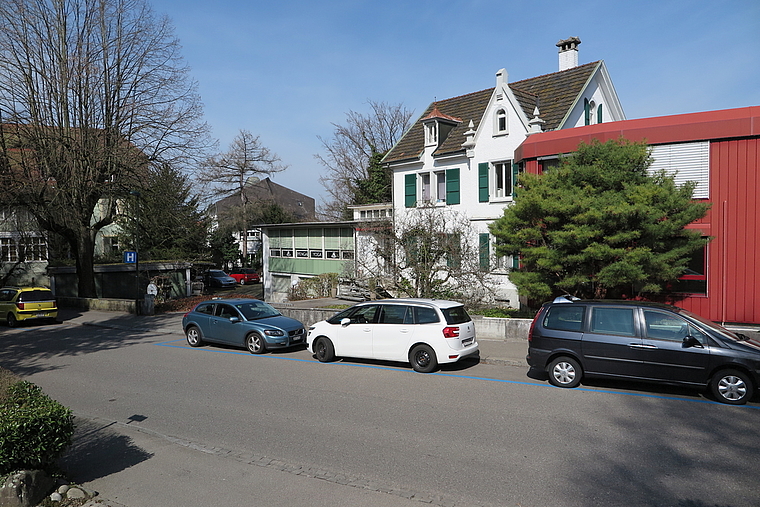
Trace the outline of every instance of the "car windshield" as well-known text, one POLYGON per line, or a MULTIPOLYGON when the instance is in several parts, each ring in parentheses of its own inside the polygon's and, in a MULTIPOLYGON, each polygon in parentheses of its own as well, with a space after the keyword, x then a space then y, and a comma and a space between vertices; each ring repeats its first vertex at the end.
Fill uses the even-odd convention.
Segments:
POLYGON ((235 305, 238 310, 242 313, 246 320, 254 320, 278 316, 282 315, 276 309, 264 302, 260 301, 251 301, 253 302, 240 303, 235 305))
POLYGON ((224 271, 218 270, 211 270, 210 272, 209 270, 209 275, 213 277, 226 277, 227 275, 224 271))
POLYGON ((442 308, 441 310, 446 320, 449 325, 460 324, 465 323, 470 321, 471 319, 463 306, 457 306, 449 308, 442 308))
POLYGON ((728 339, 736 341, 744 341, 744 338, 728 330, 722 326, 714 322, 695 314, 685 310, 683 310, 678 313, 687 316, 697 321, 705 326, 709 328, 713 331, 728 339))

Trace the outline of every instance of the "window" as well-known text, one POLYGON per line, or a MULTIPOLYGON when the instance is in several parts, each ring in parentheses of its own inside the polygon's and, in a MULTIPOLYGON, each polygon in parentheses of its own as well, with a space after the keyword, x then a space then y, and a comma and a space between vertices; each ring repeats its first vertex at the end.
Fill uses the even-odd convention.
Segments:
POLYGON ((504 197, 512 195, 512 161, 509 160, 504 162, 500 162, 493 164, 494 170, 494 197, 504 197))
POLYGON ((648 310, 644 310, 644 316, 646 327, 646 337, 650 339, 662 340, 680 342, 689 334, 689 326, 687 322, 673 315, 648 310))
POLYGON ((595 333, 616 335, 629 336, 635 336, 633 316, 633 308, 594 308, 592 313, 591 332, 595 333))
POLYGON ((419 324, 423 324, 436 323, 440 320, 437 313, 433 308, 421 307, 412 307, 415 315, 415 323, 419 324))
POLYGON ((584 125, 588 126, 589 125, 591 124, 591 104, 589 100, 584 98, 584 125))
POLYGON ((446 172, 435 172, 436 186, 436 198, 437 202, 446 202, 446 172))
POLYGON ((572 305, 558 305, 550 307, 544 319, 543 326, 550 329, 569 331, 581 331, 583 326, 583 322, 585 310, 585 306, 578 306, 572 305))
POLYGON ((422 201, 428 202, 431 200, 430 173, 423 173, 421 176, 421 197, 422 201))
POLYGON ((513 196, 513 182, 515 179, 518 167, 512 160, 505 160, 491 163, 487 162, 478 164, 478 176, 479 202, 488 202, 492 199, 503 199, 513 196))
POLYGON ((425 146, 437 145, 437 122, 431 121, 425 125, 425 146))
POLYGON ((15 241, 11 238, 0 238, 0 260, 4 262, 17 262, 18 258, 18 254, 17 247, 15 241))
POLYGON ((47 260, 47 245, 44 237, 23 237, 18 239, 14 238, 0 238, 0 262, 39 261, 43 261, 47 260))
POLYGON ((379 323, 384 324, 404 324, 408 307, 400 305, 382 305, 379 323))
MULTIPOLYGON (((409 174, 405 176, 405 207, 413 207, 432 203, 449 204, 460 204, 460 168, 453 168, 445 171, 427 172, 415 174, 409 174)), ((376 217, 380 218, 386 216, 383 210, 375 210, 376 217)))
POLYGON ((705 246, 693 254, 691 259, 685 272, 674 285, 674 290, 679 293, 700 294, 707 294, 707 288, 706 251, 707 247, 705 246))
POLYGON ((497 109, 494 119, 494 135, 503 135, 508 133, 508 120, 506 112, 504 109, 497 109))
POLYGON ((482 271, 490 271, 490 237, 489 233, 480 233, 479 236, 479 266, 482 271))

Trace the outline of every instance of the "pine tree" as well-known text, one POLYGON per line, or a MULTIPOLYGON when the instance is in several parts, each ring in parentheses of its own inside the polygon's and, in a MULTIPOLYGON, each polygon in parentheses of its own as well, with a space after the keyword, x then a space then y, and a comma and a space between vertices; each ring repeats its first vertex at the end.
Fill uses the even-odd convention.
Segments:
POLYGON ((709 203, 692 199, 695 182, 690 182, 678 187, 673 178, 661 171, 650 175, 647 170, 652 161, 646 144, 622 140, 583 144, 558 167, 540 175, 522 174, 514 205, 505 209, 504 215, 489 227, 497 241, 496 254, 501 255, 520 255, 520 267, 509 275, 521 294, 537 302, 557 295, 570 294, 586 298, 639 297, 667 293, 671 284, 684 273, 692 254, 709 242, 699 232, 686 229, 687 225, 703 217, 709 208, 709 203))

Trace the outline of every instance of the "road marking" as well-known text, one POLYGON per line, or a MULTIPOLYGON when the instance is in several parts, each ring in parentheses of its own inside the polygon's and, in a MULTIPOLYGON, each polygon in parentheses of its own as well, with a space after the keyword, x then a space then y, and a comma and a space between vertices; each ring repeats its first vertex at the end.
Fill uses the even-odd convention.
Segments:
MULTIPOLYGON (((598 389, 582 387, 577 387, 566 391, 573 392, 588 392, 592 393, 678 401, 715 405, 724 407, 743 408, 760 410, 760 405, 730 405, 706 399, 691 399, 654 394, 616 391, 604 389, 598 389)), ((225 350, 189 347, 183 339, 172 340, 172 341, 157 343, 156 345, 172 348, 183 349, 196 352, 207 352, 232 354, 264 359, 276 359, 306 363, 319 363, 317 359, 305 359, 272 355, 256 355, 240 350, 225 350)), ((565 389, 546 383, 538 383, 500 379, 468 375, 464 375, 442 372, 420 373, 422 375, 432 375, 479 381, 531 386, 556 389, 565 389)), ((325 365, 343 366, 383 370, 414 374, 418 373, 413 370, 401 367, 396 367, 336 361, 328 363, 320 363, 325 365)))

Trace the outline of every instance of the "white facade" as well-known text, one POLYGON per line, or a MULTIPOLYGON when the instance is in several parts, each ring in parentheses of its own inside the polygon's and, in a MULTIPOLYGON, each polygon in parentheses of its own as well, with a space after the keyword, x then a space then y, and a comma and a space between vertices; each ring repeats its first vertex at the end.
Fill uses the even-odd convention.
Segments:
MULTIPOLYGON (((512 203, 514 182, 520 168, 513 164, 514 152, 530 133, 547 129, 560 129, 626 119, 603 61, 509 85, 507 72, 503 69, 496 73, 496 85, 489 94, 488 90, 433 103, 410 130, 389 153, 383 161, 393 170, 393 207, 398 223, 412 207, 433 206, 468 218, 471 229, 471 240, 479 241, 482 259, 488 259, 486 268, 490 271, 498 289, 496 299, 512 307, 520 307, 517 290, 507 277, 514 261, 510 258, 497 259, 494 255, 494 238, 490 236, 488 226, 503 215, 504 208, 512 203), (573 89, 572 97, 554 95, 567 79, 567 89, 573 89)), ((560 66, 564 62, 561 49, 560 66)))

